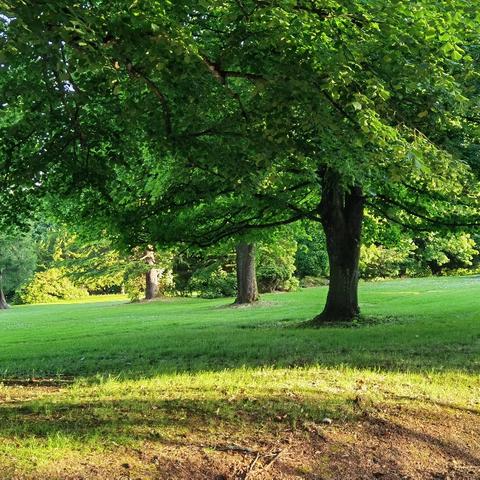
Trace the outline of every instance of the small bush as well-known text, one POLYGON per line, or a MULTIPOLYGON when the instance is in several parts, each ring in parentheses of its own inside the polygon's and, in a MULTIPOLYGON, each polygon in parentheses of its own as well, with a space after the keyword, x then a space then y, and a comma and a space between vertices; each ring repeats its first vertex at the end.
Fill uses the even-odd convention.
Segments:
POLYGON ((215 266, 214 268, 206 268, 196 271, 189 281, 188 288, 190 292, 198 292, 200 297, 205 298, 211 298, 230 297, 236 295, 236 277, 235 273, 226 271, 219 266, 215 266))
POLYGON ((138 273, 135 275, 131 272, 125 276, 124 285, 124 290, 127 295, 132 302, 137 302, 144 298, 145 294, 146 282, 144 273, 138 273))
POLYGON ((297 237, 298 247, 295 255, 296 275, 301 278, 306 277, 324 277, 329 275, 329 264, 325 236, 319 223, 307 221, 303 223, 303 231, 297 237))
POLYGON ((303 288, 326 286, 329 284, 329 280, 327 278, 323 277, 309 276, 304 276, 300 281, 300 286, 303 288))
POLYGON ((300 287, 300 280, 293 276, 286 280, 285 280, 281 286, 280 290, 289 292, 298 290, 300 287))
POLYGON ((34 276, 32 280, 21 288, 17 295, 17 299, 18 303, 32 304, 39 303, 53 303, 59 300, 64 300, 79 299, 88 297, 88 291, 84 288, 76 286, 66 275, 62 269, 56 268, 51 268, 41 272, 37 272, 34 276))
POLYGON ((299 288, 299 281, 293 276, 295 271, 295 254, 297 250, 297 243, 292 237, 279 235, 268 242, 258 244, 257 252, 257 267, 256 272, 259 291, 263 293, 277 291, 291 291, 299 288))

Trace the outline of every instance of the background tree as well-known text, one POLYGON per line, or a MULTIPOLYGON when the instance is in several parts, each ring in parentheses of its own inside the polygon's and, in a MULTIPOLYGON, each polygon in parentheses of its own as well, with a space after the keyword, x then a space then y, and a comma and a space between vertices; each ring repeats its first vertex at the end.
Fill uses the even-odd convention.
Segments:
POLYGON ((237 295, 235 303, 240 304, 250 304, 259 300, 256 270, 256 247, 255 243, 249 243, 242 241, 236 245, 236 264, 237 286, 237 295))
POLYGON ((33 245, 32 239, 29 235, 13 234, 0 236, 0 309, 4 309, 8 308, 7 297, 13 295, 18 288, 27 281, 33 273, 36 260, 35 251, 33 245))
POLYGON ((260 293, 279 291, 290 291, 299 288, 299 280, 295 277, 296 271, 296 265, 295 258, 298 247, 295 237, 298 229, 290 227, 279 228, 271 232, 268 236, 264 235, 258 244, 257 265, 257 276, 260 293))
POLYGON ((308 277, 328 277, 328 255, 326 251, 326 247, 325 236, 319 224, 308 220, 303 222, 296 238, 298 245, 295 262, 297 275, 301 278, 308 277))
POLYGON ((39 264, 37 268, 39 273, 53 269, 53 273, 48 274, 51 280, 58 277, 61 281, 54 290, 54 296, 42 290, 43 283, 29 286, 29 295, 25 289, 21 297, 24 302, 32 302, 32 292, 44 297, 59 298, 71 298, 74 291, 84 295, 87 289, 89 294, 117 293, 125 291, 134 300, 145 298, 149 300, 165 293, 172 285, 171 272, 172 252, 154 250, 152 245, 146 251, 139 247, 129 251, 123 251, 116 247, 115 238, 111 238, 107 232, 93 230, 72 222, 70 229, 60 225, 38 226, 38 247, 39 264), (82 287, 76 290, 72 287, 82 287))

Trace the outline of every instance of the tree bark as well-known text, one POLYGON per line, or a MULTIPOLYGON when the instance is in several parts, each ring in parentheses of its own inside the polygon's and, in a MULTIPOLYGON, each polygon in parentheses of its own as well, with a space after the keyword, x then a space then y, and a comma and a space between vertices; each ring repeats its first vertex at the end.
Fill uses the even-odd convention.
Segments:
POLYGON ((360 313, 358 298, 359 263, 364 205, 364 200, 362 189, 356 185, 345 190, 341 185, 337 176, 330 174, 325 177, 320 210, 323 228, 325 232, 330 268, 330 279, 327 300, 323 312, 314 319, 314 323, 335 322, 348 322, 354 320, 360 313))
POLYGON ((255 245, 243 242, 240 242, 236 247, 237 286, 237 297, 235 303, 238 304, 250 304, 259 300, 256 276, 255 263, 255 245))
POLYGON ((145 261, 151 268, 147 271, 145 275, 146 281, 145 296, 145 300, 151 300, 157 297, 159 292, 158 271, 155 267, 155 253, 153 248, 149 248, 146 252, 144 257, 145 261))
POLYGON ((0 309, 7 309, 10 307, 9 306, 6 300, 3 289, 3 271, 4 270, 0 271, 0 309))

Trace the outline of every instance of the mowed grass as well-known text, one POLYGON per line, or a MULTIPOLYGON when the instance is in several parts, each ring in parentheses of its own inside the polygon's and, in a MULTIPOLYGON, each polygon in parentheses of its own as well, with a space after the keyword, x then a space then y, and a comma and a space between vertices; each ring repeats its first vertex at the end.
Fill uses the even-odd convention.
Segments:
POLYGON ((480 277, 414 279, 361 284, 362 312, 375 322, 351 328, 303 328, 301 324, 320 312, 326 295, 326 288, 305 289, 299 292, 263 295, 261 305, 245 308, 230 308, 231 300, 171 299, 143 304, 128 304, 123 298, 77 304, 22 306, 0 313, 0 371, 5 383, 0 388, 0 468, 5 478, 69 478, 53 468, 72 468, 91 458, 101 473, 89 473, 85 478, 116 478, 113 473, 101 474, 102 461, 109 465, 120 462, 119 449, 131 468, 138 468, 138 478, 155 478, 149 469, 159 466, 131 459, 132 451, 157 449, 159 457, 166 445, 201 445, 213 448, 220 443, 254 441, 307 430, 327 417, 344 424, 391 406, 406 408, 413 415, 424 410, 450 415, 457 411, 480 414, 480 277), (57 463, 68 458, 67 466, 57 463), (66 377, 72 384, 61 384, 66 377))
POLYGON ((263 295, 263 304, 248 308, 228 308, 233 300, 172 299, 144 304, 128 304, 125 300, 78 304, 22 306, 0 313, 0 373, 3 377, 116 375, 145 376, 168 373, 266 366, 285 367, 319 364, 325 366, 344 366, 416 371, 446 370, 478 371, 480 367, 480 277, 403 280, 362 284, 361 289, 361 304, 364 315, 378 318, 379 324, 355 328, 296 328, 320 312, 326 295, 326 288, 314 288, 292 293, 263 295))

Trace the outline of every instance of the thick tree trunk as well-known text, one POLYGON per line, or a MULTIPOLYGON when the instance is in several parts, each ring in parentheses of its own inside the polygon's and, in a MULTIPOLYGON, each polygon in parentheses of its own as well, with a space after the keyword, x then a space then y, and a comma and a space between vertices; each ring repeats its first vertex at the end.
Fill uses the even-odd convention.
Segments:
POLYGON ((9 307, 9 306, 6 300, 3 290, 3 289, 0 285, 0 309, 8 309, 9 307))
POLYGON ((240 242, 236 248, 237 285, 237 293, 236 304, 250 304, 259 300, 255 266, 255 245, 243 242, 240 242))
POLYGON ((146 253, 144 257, 145 261, 151 268, 147 271, 145 275, 146 279, 145 298, 147 300, 151 300, 157 297, 159 292, 158 271, 155 267, 155 253, 153 248, 149 248, 146 253))
POLYGON ((337 178, 330 175, 326 179, 323 191, 320 211, 327 242, 327 248, 330 266, 330 280, 326 304, 323 312, 313 320, 318 323, 351 321, 360 314, 358 300, 359 263, 364 203, 364 199, 361 188, 356 186, 346 189, 342 188, 337 178))

